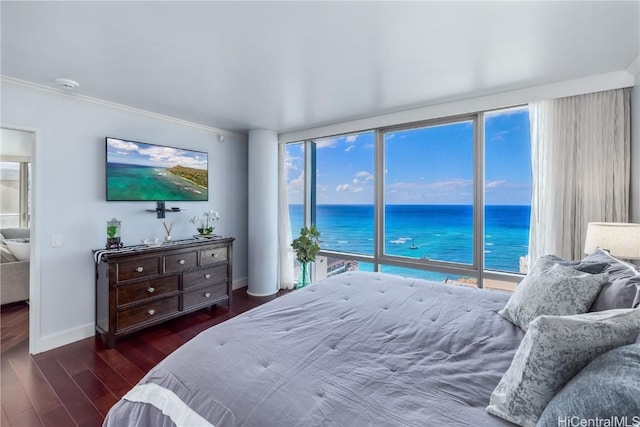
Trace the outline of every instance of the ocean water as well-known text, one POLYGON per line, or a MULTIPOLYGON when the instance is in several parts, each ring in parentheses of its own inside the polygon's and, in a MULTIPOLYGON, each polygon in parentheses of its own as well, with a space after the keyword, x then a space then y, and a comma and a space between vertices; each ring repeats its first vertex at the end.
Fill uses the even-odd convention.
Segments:
MULTIPOLYGON (((385 237, 384 248, 386 254, 415 258, 427 258, 433 260, 472 264, 473 256, 473 207, 462 205, 387 205, 385 215, 385 237)), ((530 206, 515 206, 494 205, 485 207, 485 268, 498 271, 519 272, 519 258, 527 254, 529 233, 530 206)), ((316 222, 321 235, 321 248, 327 250, 372 255, 374 251, 374 207, 370 205, 317 205, 316 222)), ((295 239, 302 225, 303 211, 302 205, 290 205, 292 233, 295 239)))
POLYGON ((107 200, 138 200, 161 201, 177 201, 181 200, 198 201, 204 201, 208 199, 208 194, 207 190, 169 172, 165 168, 137 165, 114 163, 108 162, 107 167, 107 200))

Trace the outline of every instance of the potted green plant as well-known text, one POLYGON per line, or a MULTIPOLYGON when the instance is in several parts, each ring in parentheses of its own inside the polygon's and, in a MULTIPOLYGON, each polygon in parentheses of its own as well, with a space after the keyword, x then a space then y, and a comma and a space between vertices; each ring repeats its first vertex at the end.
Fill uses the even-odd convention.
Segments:
POLYGON ((296 253, 296 257, 301 266, 300 273, 296 288, 300 288, 310 284, 310 280, 309 263, 314 262, 320 250, 319 243, 320 232, 317 229, 315 225, 301 228, 299 237, 293 240, 291 245, 296 253))

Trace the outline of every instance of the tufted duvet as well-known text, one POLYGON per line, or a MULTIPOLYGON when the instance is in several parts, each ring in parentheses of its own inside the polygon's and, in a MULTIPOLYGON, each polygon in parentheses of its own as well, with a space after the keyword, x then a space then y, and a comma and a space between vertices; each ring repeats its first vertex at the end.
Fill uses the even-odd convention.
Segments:
POLYGON ((523 332, 495 313, 504 307, 510 295, 506 293, 444 284, 377 273, 353 272, 341 274, 288 294, 206 330, 177 350, 148 373, 107 415, 104 425, 108 427, 194 425, 270 427, 299 426, 503 426, 510 424, 485 412, 491 393, 510 364, 523 332))

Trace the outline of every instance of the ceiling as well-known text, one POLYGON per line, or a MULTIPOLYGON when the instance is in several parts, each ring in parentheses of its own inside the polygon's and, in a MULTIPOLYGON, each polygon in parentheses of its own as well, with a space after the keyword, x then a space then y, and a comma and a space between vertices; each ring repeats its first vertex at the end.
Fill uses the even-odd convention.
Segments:
POLYGON ((65 77, 80 82, 77 93, 238 133, 260 128, 286 132, 422 106, 627 69, 640 54, 640 1, 498 2, 307 2, 117 1, 43 2, 2 0, 1 5, 1 75, 54 87, 56 78, 65 77))

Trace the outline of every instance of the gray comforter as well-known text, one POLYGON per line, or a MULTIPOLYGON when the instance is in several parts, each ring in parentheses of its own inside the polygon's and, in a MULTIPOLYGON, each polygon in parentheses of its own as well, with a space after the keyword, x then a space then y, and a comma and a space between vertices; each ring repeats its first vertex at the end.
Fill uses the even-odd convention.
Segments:
POLYGON ((523 335, 522 331, 495 313, 507 303, 509 294, 374 273, 355 272, 342 274, 288 294, 207 330, 177 350, 155 368, 126 396, 112 408, 105 421, 108 427, 174 425, 176 411, 163 410, 173 418, 161 413, 160 404, 136 397, 140 388, 154 386, 147 394, 155 397, 170 390, 193 417, 183 416, 181 423, 195 425, 275 427, 291 426, 502 426, 510 424, 485 412, 491 393, 508 367, 523 335))

